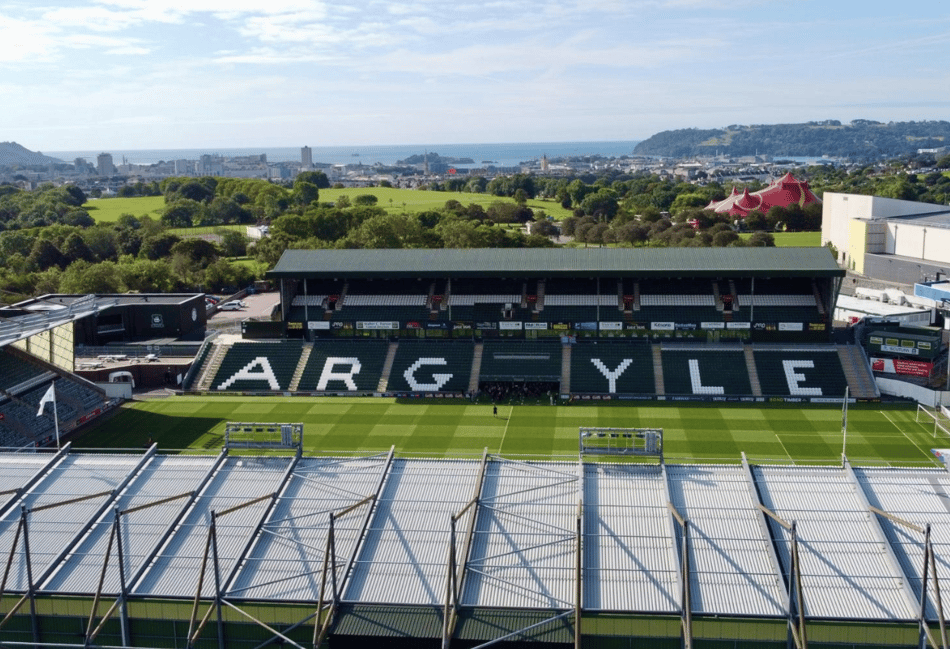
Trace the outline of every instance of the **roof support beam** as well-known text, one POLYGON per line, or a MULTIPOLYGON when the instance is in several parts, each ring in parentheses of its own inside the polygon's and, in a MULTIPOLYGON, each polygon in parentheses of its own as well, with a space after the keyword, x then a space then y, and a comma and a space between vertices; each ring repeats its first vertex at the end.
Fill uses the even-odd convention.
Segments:
MULTIPOLYGON (((877 516, 869 515, 869 523, 877 540, 882 544, 887 562, 894 574, 901 576, 902 590, 911 610, 915 609, 918 604, 917 598, 910 585, 908 577, 904 572, 884 531, 877 516)), ((857 477, 847 458, 843 453, 842 458, 843 469, 854 490, 856 496, 862 507, 871 513, 883 512, 870 504, 863 486, 857 477)), ((918 621, 921 632, 921 642, 925 641, 923 636, 930 636, 930 631, 926 624, 925 609, 922 609, 922 613, 918 621)), ((926 532, 923 529, 906 521, 900 522, 921 533, 926 532)), ((925 589, 922 589, 921 601, 926 603, 925 589)), ((895 522, 901 521, 896 517, 892 517, 895 522)), ((926 573, 927 567, 925 562, 924 573, 926 573)), ((887 513, 884 517, 890 517, 887 513)), ((947 649, 945 644, 943 649, 947 649)))
POLYGON ((457 622, 461 596, 474 530, 488 459, 488 450, 485 446, 480 464, 473 497, 463 508, 450 517, 450 539, 447 562, 446 597, 444 604, 443 620, 442 649, 449 649, 457 622), (469 512, 467 529, 461 552, 457 552, 457 522, 469 512))
POLYGON ((668 510, 672 516, 668 519, 671 542, 670 547, 673 563, 677 565, 676 576, 678 589, 680 593, 680 601, 682 644, 686 649, 690 649, 692 645, 691 624, 691 607, 689 588, 688 548, 684 538, 681 551, 677 553, 677 534, 676 530, 678 525, 685 531, 685 521, 673 505, 668 474, 664 463, 660 463, 660 468, 663 479, 663 486, 668 510), (689 616, 689 620, 687 624, 687 616, 689 616))

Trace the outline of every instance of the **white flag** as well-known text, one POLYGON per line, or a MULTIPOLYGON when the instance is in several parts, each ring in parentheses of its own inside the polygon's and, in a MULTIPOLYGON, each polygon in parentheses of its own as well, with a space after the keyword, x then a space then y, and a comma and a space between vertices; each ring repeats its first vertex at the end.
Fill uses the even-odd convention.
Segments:
POLYGON ((55 393, 54 384, 51 384, 49 388, 42 398, 39 403, 39 408, 37 416, 43 415, 44 408, 46 403, 52 403, 55 411, 55 393))

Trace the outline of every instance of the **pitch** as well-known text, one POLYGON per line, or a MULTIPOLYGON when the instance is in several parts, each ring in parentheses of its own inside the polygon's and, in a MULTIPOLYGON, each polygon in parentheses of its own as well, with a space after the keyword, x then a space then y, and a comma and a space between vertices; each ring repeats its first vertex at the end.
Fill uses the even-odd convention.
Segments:
MULTIPOLYGON (((303 422, 305 454, 387 450, 394 444, 398 454, 426 457, 466 457, 487 451, 510 456, 576 456, 579 426, 616 427, 663 427, 667 462, 737 462, 744 451, 752 462, 839 463, 842 446, 840 409, 791 407, 771 408, 740 407, 595 404, 586 402, 567 405, 498 405, 497 417, 491 405, 422 400, 406 402, 380 398, 185 397, 130 403, 109 420, 74 439, 74 446, 84 448, 141 448, 153 441, 163 450, 182 449, 216 451, 222 447, 226 421, 303 422)), ((929 449, 950 447, 950 438, 933 438, 932 428, 915 422, 915 410, 875 406, 850 408, 846 454, 854 463, 939 465, 929 449)))

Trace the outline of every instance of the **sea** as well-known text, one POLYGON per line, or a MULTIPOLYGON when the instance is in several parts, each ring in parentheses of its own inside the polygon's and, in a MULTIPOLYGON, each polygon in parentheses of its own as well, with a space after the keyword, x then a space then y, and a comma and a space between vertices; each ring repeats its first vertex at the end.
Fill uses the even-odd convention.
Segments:
MULTIPOLYGON (((472 163, 453 165, 462 168, 478 168, 490 165, 498 167, 511 167, 546 156, 550 160, 563 157, 591 156, 618 157, 631 155, 638 141, 596 141, 456 144, 334 146, 330 147, 311 146, 313 163, 337 164, 392 165, 401 160, 428 152, 451 158, 471 158, 472 163)), ((268 163, 298 162, 302 159, 300 147, 245 148, 171 149, 56 151, 43 152, 67 162, 82 158, 94 164, 99 153, 110 153, 115 164, 127 163, 145 165, 182 159, 195 160, 206 154, 235 157, 266 154, 268 163)))

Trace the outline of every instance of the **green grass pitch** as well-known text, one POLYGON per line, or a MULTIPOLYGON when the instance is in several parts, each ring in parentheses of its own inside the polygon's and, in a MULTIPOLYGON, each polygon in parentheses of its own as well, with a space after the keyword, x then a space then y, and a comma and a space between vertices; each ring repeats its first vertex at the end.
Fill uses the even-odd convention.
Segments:
MULTIPOLYGON (((496 418, 490 404, 471 404, 428 399, 407 402, 381 398, 244 397, 240 396, 200 397, 187 396, 139 402, 125 406, 113 417, 73 441, 76 448, 142 448, 152 439, 163 450, 191 449, 215 452, 222 447, 225 422, 303 422, 305 454, 364 451, 386 451, 394 444, 397 453, 405 456, 460 457, 478 455, 484 450, 508 456, 577 456, 579 427, 663 427, 667 462, 737 462, 744 451, 751 462, 839 463, 842 447, 840 408, 787 407, 767 408, 707 405, 598 405, 588 402, 565 405, 499 405, 496 418)), ((916 410, 863 406, 849 409, 847 455, 854 464, 939 464, 929 449, 950 447, 950 438, 932 436, 932 428, 915 422, 916 410)))

